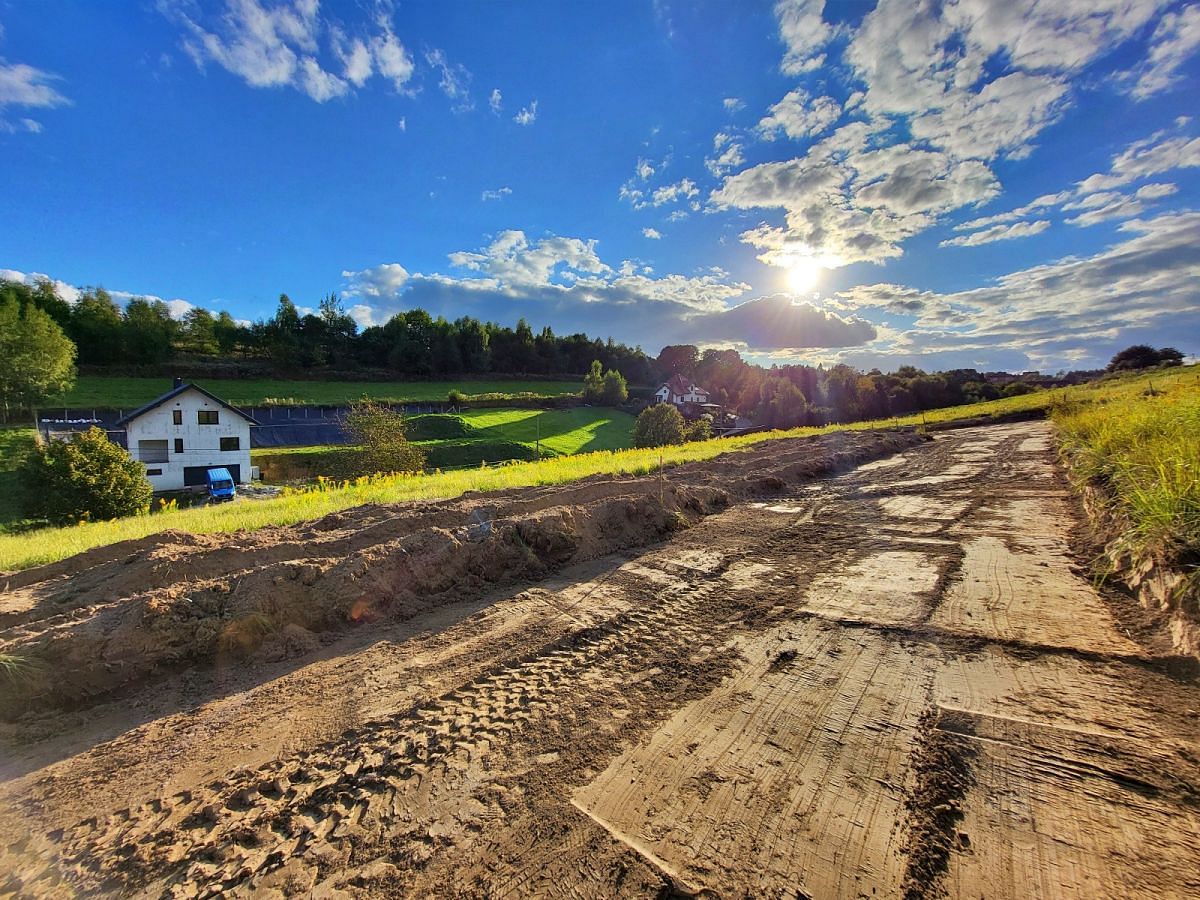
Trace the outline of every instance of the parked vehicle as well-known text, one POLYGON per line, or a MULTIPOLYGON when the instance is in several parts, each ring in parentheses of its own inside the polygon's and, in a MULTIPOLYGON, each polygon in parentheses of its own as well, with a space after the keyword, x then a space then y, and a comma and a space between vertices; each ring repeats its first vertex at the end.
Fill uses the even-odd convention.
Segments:
POLYGON ((232 476, 226 467, 207 469, 207 491, 210 499, 219 502, 233 500, 236 496, 236 485, 232 476))

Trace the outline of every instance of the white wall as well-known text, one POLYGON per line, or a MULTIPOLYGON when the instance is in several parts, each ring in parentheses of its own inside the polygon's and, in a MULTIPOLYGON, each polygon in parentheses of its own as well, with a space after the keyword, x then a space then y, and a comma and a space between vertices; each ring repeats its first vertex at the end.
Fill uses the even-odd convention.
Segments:
POLYGON ((188 390, 128 423, 126 430, 128 451, 146 466, 148 479, 156 491, 183 489, 185 467, 202 466, 206 468, 240 466, 240 479, 247 482, 250 477, 250 423, 246 419, 195 390, 188 390), (139 441, 165 440, 167 444, 167 463, 147 462, 140 457, 139 441), (199 425, 197 413, 201 410, 217 411, 218 425, 199 425), (239 449, 235 451, 220 451, 220 439, 224 438, 238 437, 239 449), (175 453, 175 439, 183 439, 183 453, 175 453), (173 413, 176 409, 181 412, 182 424, 174 425, 173 413), (161 470, 161 474, 149 474, 154 470, 161 470))

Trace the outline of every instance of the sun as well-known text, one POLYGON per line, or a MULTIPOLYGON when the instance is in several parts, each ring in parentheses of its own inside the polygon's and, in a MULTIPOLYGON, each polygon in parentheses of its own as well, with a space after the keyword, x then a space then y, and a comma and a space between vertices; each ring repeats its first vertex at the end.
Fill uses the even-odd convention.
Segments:
POLYGON ((789 266, 788 279, 791 291, 798 294, 808 292, 814 288, 820 276, 823 267, 814 259, 810 257, 801 257, 794 260, 789 266))

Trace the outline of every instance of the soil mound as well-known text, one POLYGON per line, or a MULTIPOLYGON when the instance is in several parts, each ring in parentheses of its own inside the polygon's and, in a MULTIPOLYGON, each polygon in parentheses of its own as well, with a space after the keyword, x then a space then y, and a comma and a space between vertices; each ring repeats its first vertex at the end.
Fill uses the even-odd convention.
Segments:
POLYGON ((779 491, 787 485, 913 446, 924 439, 912 432, 857 432, 779 441, 641 478, 597 477, 566 485, 462 497, 454 500, 359 507, 296 526, 225 535, 168 533, 98 549, 58 563, 12 576, 0 628, 0 651, 21 660, 18 670, 0 685, 0 716, 10 718, 32 708, 78 706, 188 665, 257 657, 277 659, 309 653, 319 645, 321 636, 377 621, 406 619, 450 599, 460 599, 502 582, 539 579, 561 567, 659 540, 744 497, 779 491))

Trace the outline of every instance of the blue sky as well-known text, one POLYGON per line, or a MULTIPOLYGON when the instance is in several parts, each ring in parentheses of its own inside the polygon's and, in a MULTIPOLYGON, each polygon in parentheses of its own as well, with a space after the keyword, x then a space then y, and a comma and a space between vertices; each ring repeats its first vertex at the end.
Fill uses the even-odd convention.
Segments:
POLYGON ((1156 0, 771 2, 447 3, 185 0, 0 2, 0 268, 9 278, 49 277, 70 288, 101 284, 120 298, 143 295, 230 311, 240 319, 270 316, 281 291, 309 308, 332 289, 364 326, 407 308, 588 332, 642 345, 651 354, 668 342, 735 347, 757 361, 1052 370, 1102 365, 1116 349, 1140 341, 1200 351, 1200 123, 1191 118, 1200 82, 1200 4, 1156 0))

